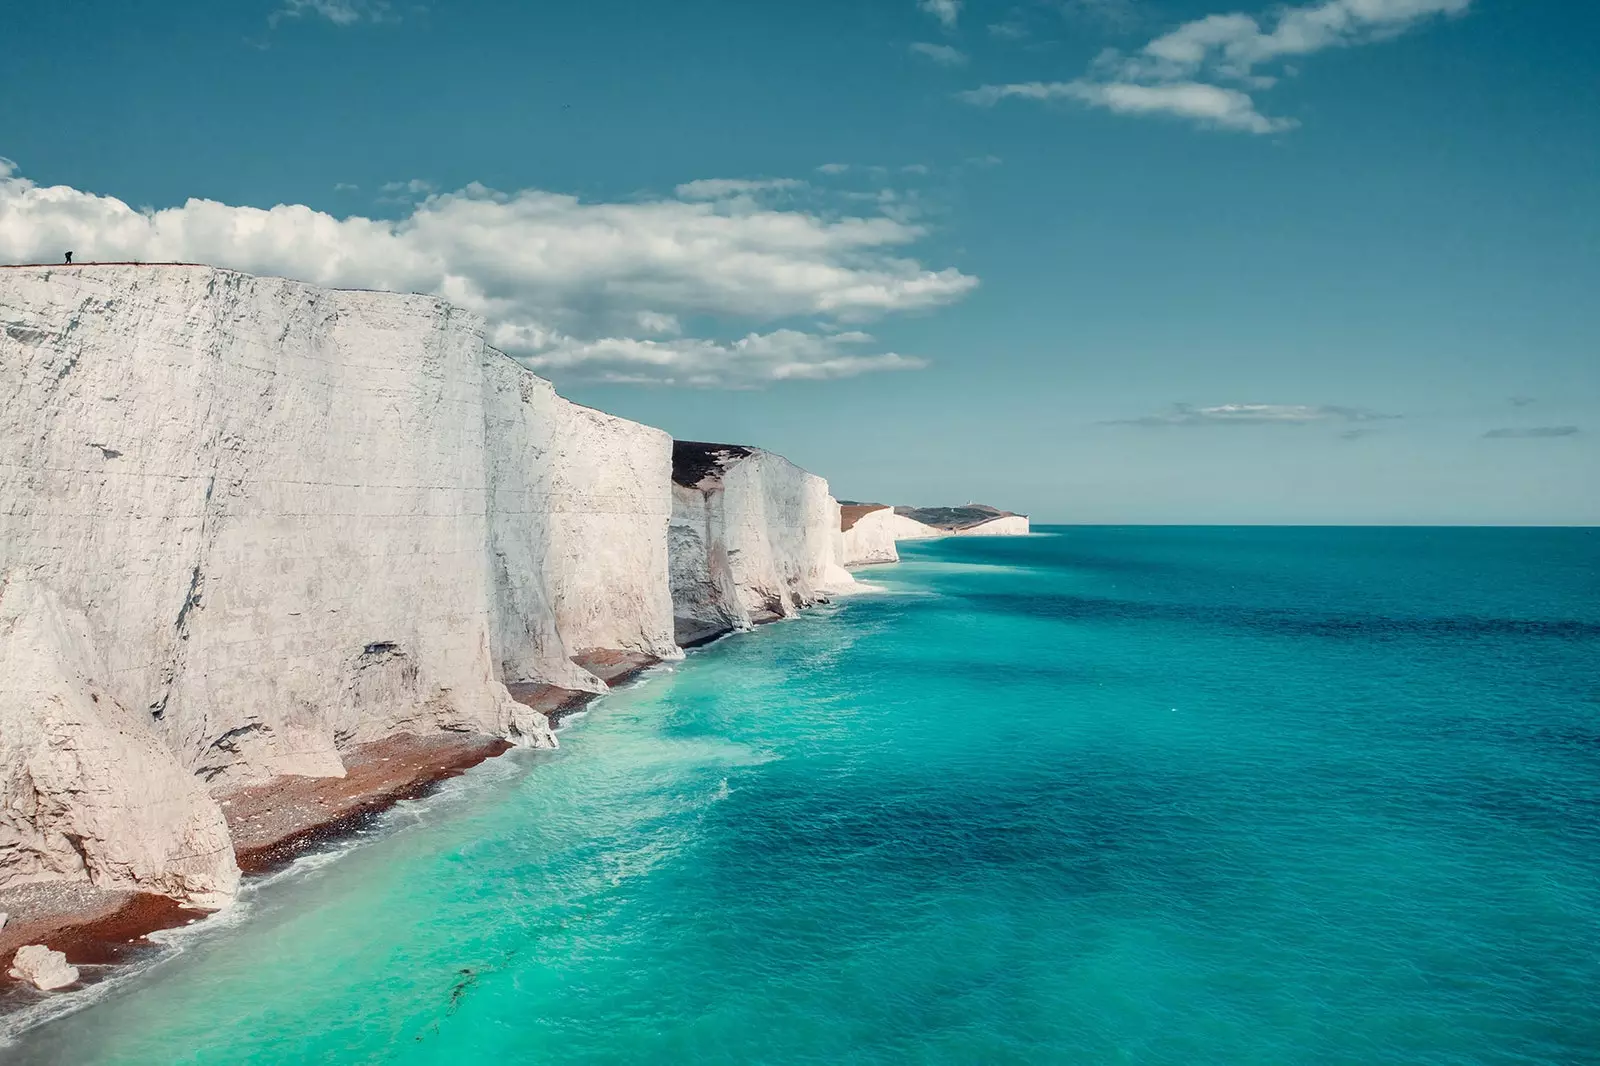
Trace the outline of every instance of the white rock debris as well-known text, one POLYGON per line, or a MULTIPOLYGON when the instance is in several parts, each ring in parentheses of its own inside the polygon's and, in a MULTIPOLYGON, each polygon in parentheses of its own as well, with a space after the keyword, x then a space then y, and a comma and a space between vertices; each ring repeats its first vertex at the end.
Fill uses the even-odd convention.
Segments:
POLYGON ((16 951, 8 973, 10 977, 31 983, 41 991, 52 991, 69 986, 79 979, 79 970, 68 963, 63 952, 50 950, 46 945, 25 945, 16 951))

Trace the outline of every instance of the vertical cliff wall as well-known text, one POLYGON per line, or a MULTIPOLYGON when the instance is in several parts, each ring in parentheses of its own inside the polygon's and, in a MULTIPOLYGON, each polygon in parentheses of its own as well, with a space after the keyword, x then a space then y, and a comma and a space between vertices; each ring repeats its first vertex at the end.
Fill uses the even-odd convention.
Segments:
POLYGON ((677 441, 673 453, 673 510, 670 528, 671 585, 679 643, 697 643, 726 631, 783 618, 855 583, 841 563, 840 512, 823 479, 774 454, 748 447, 677 441))
POLYGON ((667 525, 671 510, 671 440, 667 433, 565 401, 550 384, 493 352, 485 365, 485 435, 488 442, 491 555, 496 602, 493 646, 500 677, 507 682, 544 682, 579 691, 604 692, 604 682, 570 662, 573 656, 598 649, 621 650, 660 660, 682 656, 673 639, 673 608, 667 581, 667 525))

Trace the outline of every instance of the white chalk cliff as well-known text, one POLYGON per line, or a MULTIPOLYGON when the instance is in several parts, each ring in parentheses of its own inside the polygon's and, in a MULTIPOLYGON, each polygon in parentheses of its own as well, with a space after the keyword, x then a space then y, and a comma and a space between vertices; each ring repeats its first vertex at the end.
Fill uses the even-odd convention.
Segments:
MULTIPOLYGON (((900 524, 912 522, 896 515, 892 507, 885 505, 857 505, 844 509, 841 536, 841 555, 844 567, 854 567, 897 562, 899 558, 896 541, 903 538, 896 535, 900 524)), ((930 530, 928 535, 936 535, 930 530)))
POLYGON ((1027 516, 998 510, 984 505, 968 505, 956 508, 896 508, 885 505, 851 503, 842 508, 840 557, 847 568, 899 561, 897 541, 928 539, 947 536, 1015 536, 1030 534, 1030 521, 1027 516))
POLYGON ((573 662, 598 648, 658 659, 680 656, 674 625, 700 637, 795 612, 852 582, 841 566, 839 512, 823 480, 766 451, 733 449, 687 485, 674 480, 673 444, 665 433, 576 405, 486 344, 480 321, 431 296, 330 290, 204 266, 0 269, 0 832, 0 886, 55 879, 143 889, 214 907, 235 892, 239 874, 218 797, 279 775, 342 776, 342 752, 396 734, 477 733, 542 747, 556 743, 544 715, 510 699, 506 684, 532 682, 597 693, 606 683, 573 662))
POLYGON ((1008 514, 972 525, 949 530, 950 535, 963 536, 1007 536, 1026 535, 1030 533, 1030 521, 1027 516, 1008 514))
POLYGON ((680 644, 698 643, 722 633, 789 616, 855 584, 841 562, 840 507, 829 494, 827 481, 770 452, 739 446, 677 441, 674 445, 671 526, 671 587, 680 644))

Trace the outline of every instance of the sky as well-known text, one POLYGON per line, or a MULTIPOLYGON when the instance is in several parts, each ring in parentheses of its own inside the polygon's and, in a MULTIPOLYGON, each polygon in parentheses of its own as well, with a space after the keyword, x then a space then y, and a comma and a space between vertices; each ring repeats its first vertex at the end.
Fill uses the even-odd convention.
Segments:
POLYGON ((695 439, 760 444, 826 476, 838 497, 922 505, 987 501, 1052 523, 1600 523, 1600 3, 1521 0, 1322 0, 1290 6, 1208 0, 817 0, 805 5, 696 0, 672 4, 366 0, 17 0, 7 6, 0 77, 0 261, 195 260, 326 284, 436 293, 484 316, 489 339, 579 401, 695 439))

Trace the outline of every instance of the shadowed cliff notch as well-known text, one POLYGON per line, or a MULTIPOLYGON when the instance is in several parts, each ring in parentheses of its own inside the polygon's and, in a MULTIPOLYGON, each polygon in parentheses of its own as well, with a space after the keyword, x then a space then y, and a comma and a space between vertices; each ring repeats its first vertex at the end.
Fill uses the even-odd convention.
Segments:
POLYGON ((672 477, 674 482, 685 487, 696 487, 705 477, 719 473, 733 461, 749 456, 752 452, 752 448, 736 445, 690 441, 674 440, 672 455, 672 477))

